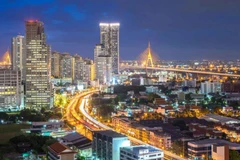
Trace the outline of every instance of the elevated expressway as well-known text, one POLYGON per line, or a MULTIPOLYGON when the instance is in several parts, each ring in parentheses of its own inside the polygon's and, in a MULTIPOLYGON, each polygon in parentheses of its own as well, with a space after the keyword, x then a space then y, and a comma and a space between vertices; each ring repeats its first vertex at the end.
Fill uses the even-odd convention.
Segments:
MULTIPOLYGON (((85 109, 86 104, 88 104, 89 98, 90 95, 91 97, 91 94, 87 94, 89 95, 85 95, 84 98, 82 98, 79 108, 79 110, 84 117, 86 121, 92 125, 97 126, 98 129, 109 130, 114 130, 114 129, 107 126, 93 118, 91 115, 89 115, 85 109)), ((168 151, 164 150, 163 149, 164 153, 164 159, 167 160, 185 160, 187 159, 178 156, 168 151)), ((146 144, 146 143, 135 138, 131 137, 128 136, 129 140, 137 144, 146 144)))
POLYGON ((240 75, 238 74, 221 73, 216 72, 202 71, 186 69, 181 69, 166 67, 151 67, 141 66, 125 65, 121 65, 120 68, 121 70, 128 69, 138 69, 153 70, 168 71, 177 72, 192 73, 196 74, 211 75, 221 76, 232 77, 240 77, 240 75))

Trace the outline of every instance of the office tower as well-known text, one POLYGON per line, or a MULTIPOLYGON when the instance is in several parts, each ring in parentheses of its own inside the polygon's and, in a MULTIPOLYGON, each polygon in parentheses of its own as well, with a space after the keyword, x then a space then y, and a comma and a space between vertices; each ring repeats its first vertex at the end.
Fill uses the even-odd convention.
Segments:
POLYGON ((0 69, 0 111, 15 111, 21 109, 23 109, 24 105, 23 104, 23 88, 21 84, 21 75, 19 71, 18 70, 6 69, 0 69))
POLYGON ((51 55, 51 74, 53 77, 58 78, 60 77, 60 66, 61 54, 59 52, 53 51, 51 55))
POLYGON ((163 160, 164 154, 164 152, 163 151, 152 146, 146 145, 141 145, 137 146, 133 146, 123 147, 120 149, 120 160, 137 160, 141 159, 148 160, 163 160))
POLYGON ((105 130, 103 131, 94 131, 93 134, 93 155, 96 159, 115 160, 120 160, 120 147, 125 147, 130 146, 130 142, 128 139, 128 137, 118 133, 111 130, 105 130))
POLYGON ((96 77, 99 81, 100 84, 106 84, 111 82, 112 76, 112 60, 111 56, 110 56, 106 54, 104 46, 102 44, 98 44, 95 46, 94 53, 95 71, 96 77))
POLYGON ((12 64, 13 70, 19 70, 21 72, 21 76, 22 80, 25 80, 25 71, 24 73, 22 72, 26 70, 22 69, 24 68, 26 62, 25 59, 26 61, 25 44, 25 40, 24 36, 19 35, 17 36, 12 38, 12 48, 11 46, 12 52, 11 56, 12 58, 12 64))
POLYGON ((106 50, 108 56, 111 56, 112 60, 112 69, 114 74, 118 74, 119 70, 119 28, 120 24, 118 23, 100 23, 100 43, 103 44, 103 45, 106 50))
POLYGON ((49 107, 51 106, 50 101, 51 96, 50 87, 50 74, 51 76, 50 67, 50 62, 51 64, 50 57, 50 48, 51 47, 46 44, 46 36, 44 32, 44 26, 43 22, 30 20, 25 22, 26 28, 26 69, 26 89, 25 87, 26 92, 25 97, 26 95, 25 102, 26 108, 30 108, 40 110, 42 106, 43 107, 49 107))
POLYGON ((74 75, 73 68, 74 62, 74 58, 68 53, 63 53, 62 55, 61 53, 60 68, 60 74, 61 78, 66 78, 73 79, 74 75))

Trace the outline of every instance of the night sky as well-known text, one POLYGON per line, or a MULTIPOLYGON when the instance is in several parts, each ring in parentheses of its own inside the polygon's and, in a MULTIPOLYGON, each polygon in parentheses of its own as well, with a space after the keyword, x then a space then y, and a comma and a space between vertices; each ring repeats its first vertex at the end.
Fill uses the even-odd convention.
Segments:
POLYGON ((77 53, 84 57, 93 57, 93 49, 95 44, 99 43, 99 22, 120 22, 120 60, 135 59, 147 46, 149 40, 153 50, 160 58, 165 60, 222 59, 235 59, 240 58, 240 0, 0 0, 0 54, 3 54, 11 44, 11 37, 21 34, 25 34, 24 20, 32 19, 42 21, 45 25, 45 31, 47 35, 47 42, 51 45, 52 49, 61 52, 77 53))

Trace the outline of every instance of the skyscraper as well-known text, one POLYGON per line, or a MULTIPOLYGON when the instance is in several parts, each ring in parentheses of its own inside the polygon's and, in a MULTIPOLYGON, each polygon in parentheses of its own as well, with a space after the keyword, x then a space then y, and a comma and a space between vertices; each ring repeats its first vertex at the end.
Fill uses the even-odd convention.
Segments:
POLYGON ((11 58, 12 56, 12 62, 13 70, 19 70, 21 72, 21 76, 22 80, 25 80, 25 72, 22 72, 26 70, 22 69, 25 67, 26 60, 25 45, 25 40, 24 36, 19 35, 17 36, 12 38, 12 53, 11 58))
POLYGON ((102 44, 98 44, 95 46, 94 53, 94 60, 95 64, 96 78, 98 79, 100 84, 103 84, 110 83, 110 82, 112 78, 112 57, 109 55, 107 55, 104 46, 102 44))
POLYGON ((100 23, 100 43, 103 44, 103 45, 106 50, 107 55, 112 57, 112 70, 114 74, 118 74, 119 70, 119 28, 120 24, 118 23, 100 23))
POLYGON ((62 55, 61 53, 60 68, 60 74, 61 78, 68 78, 73 80, 74 74, 73 68, 74 62, 74 58, 68 53, 63 53, 62 55))
POLYGON ((50 48, 51 47, 46 44, 46 36, 44 32, 44 26, 43 22, 30 20, 25 22, 26 28, 26 85, 26 89, 25 87, 26 92, 25 107, 27 108, 31 108, 39 110, 42 107, 50 107, 50 100, 51 96, 50 89, 50 65, 51 61, 50 60, 50 48))

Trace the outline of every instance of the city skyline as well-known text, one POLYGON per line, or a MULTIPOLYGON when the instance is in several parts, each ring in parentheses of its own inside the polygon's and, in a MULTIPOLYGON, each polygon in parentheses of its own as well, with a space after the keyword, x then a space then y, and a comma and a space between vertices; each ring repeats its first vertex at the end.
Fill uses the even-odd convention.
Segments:
POLYGON ((148 41, 151 41, 153 50, 159 55, 160 59, 167 60, 198 59, 238 59, 239 50, 240 48, 238 44, 240 40, 239 35, 239 23, 237 20, 240 14, 238 8, 240 2, 223 2, 225 1, 197 2, 185 1, 185 3, 175 1, 172 3, 161 1, 152 1, 147 3, 143 0, 137 2, 117 1, 112 2, 104 1, 100 2, 96 1, 84 3, 82 1, 78 2, 68 2, 49 0, 35 2, 31 1, 16 1, 14 2, 2 1, 0 12, 4 12, 5 17, 1 16, 1 20, 5 22, 0 28, 2 32, 0 33, 2 38, 0 41, 0 52, 1 56, 11 46, 10 42, 12 38, 19 34, 24 35, 24 21, 30 19, 37 19, 44 22, 47 33, 47 40, 53 51, 68 52, 73 55, 77 53, 84 57, 88 57, 93 58, 93 48, 99 39, 99 28, 98 24, 101 22, 118 22, 121 24, 120 40, 120 60, 135 59, 146 47, 148 41))

